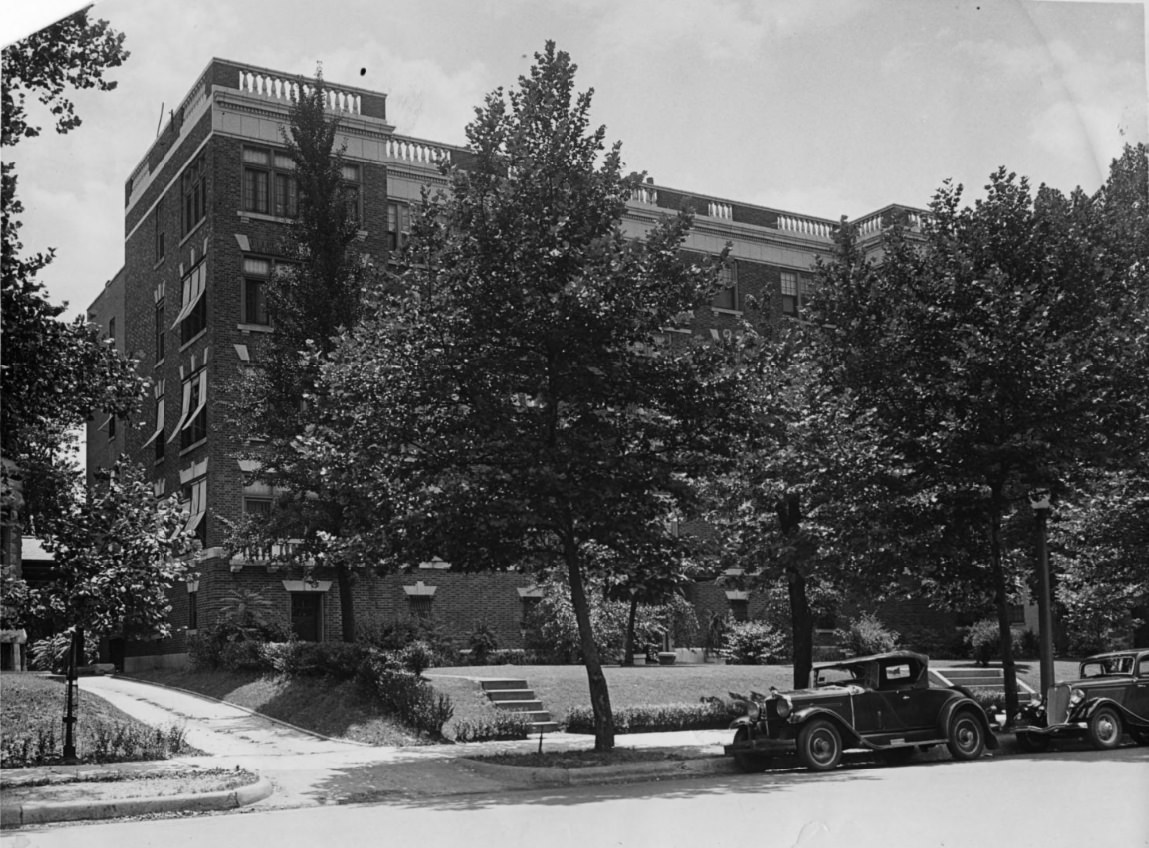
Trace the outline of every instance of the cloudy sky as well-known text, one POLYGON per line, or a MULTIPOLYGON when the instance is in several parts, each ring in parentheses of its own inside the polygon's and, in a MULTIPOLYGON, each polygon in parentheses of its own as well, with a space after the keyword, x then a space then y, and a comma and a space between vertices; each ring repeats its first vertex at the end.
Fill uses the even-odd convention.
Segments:
MULTIPOLYGON (((48 132, 3 153, 18 163, 26 251, 56 246, 59 257, 42 275, 54 300, 70 302, 70 314, 83 310, 123 262, 123 183, 154 139, 165 111, 178 104, 212 56, 310 75, 321 62, 327 80, 388 92, 388 117, 399 133, 450 143, 464 143, 464 127, 487 92, 512 85, 549 38, 578 63, 580 88, 594 87, 593 119, 621 142, 627 167, 646 171, 660 184, 817 216, 860 216, 892 202, 924 206, 947 177, 964 184, 971 200, 1000 165, 1063 190, 1097 188, 1124 142, 1148 141, 1145 9, 1141 2, 1021 2, 1017 0, 416 0, 103 0, 93 12, 126 34, 130 60, 111 75, 120 85, 111 93, 82 93, 75 98, 84 125, 64 137, 48 132)), ((5 44, 77 7, 75 2, 18 0, 23 10, 2 25, 5 44)))

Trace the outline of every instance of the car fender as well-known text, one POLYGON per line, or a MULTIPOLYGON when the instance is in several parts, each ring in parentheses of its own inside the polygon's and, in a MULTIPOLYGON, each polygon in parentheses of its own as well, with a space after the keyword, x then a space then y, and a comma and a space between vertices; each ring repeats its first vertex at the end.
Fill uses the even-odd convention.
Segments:
POLYGON ((985 711, 978 702, 968 697, 962 696, 950 700, 945 704, 938 717, 938 727, 941 737, 947 737, 949 732, 949 725, 954 714, 961 709, 970 709, 978 720, 985 735, 986 747, 990 749, 997 749, 1000 744, 990 727, 985 711))
POLYGON ((757 722, 751 720, 749 716, 741 716, 730 723, 727 729, 734 730, 743 727, 749 727, 753 729, 757 722))
POLYGON ((810 721, 819 718, 830 720, 836 725, 842 736, 843 742, 854 744, 860 742, 861 738, 854 728, 842 718, 839 714, 821 707, 814 706, 798 710, 790 716, 789 723, 798 728, 810 721))
POLYGON ((1080 713, 1082 720, 1088 721, 1097 710, 1103 706, 1109 706, 1116 710, 1125 722, 1140 726, 1149 726, 1149 717, 1142 717, 1132 712, 1122 704, 1110 698, 1101 697, 1086 701, 1082 706, 1080 713))

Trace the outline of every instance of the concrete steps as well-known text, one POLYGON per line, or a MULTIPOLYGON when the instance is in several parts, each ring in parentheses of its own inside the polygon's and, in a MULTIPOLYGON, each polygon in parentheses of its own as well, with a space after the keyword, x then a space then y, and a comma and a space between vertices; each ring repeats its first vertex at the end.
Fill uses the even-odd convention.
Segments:
POLYGON ((532 732, 558 731, 559 727, 528 685, 526 680, 511 678, 487 678, 480 681, 481 688, 493 705, 498 709, 522 713, 531 724, 532 732))

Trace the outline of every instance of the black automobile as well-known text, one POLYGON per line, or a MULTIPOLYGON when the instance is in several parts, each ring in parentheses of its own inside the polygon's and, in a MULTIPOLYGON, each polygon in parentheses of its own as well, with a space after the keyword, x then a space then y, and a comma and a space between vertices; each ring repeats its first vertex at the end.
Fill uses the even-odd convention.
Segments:
POLYGON ((1110 749, 1120 745, 1125 731, 1139 744, 1149 744, 1149 648, 1098 654, 1080 662, 1078 680, 1053 684, 1042 700, 1023 708, 1022 719, 1026 726, 1015 733, 1019 746, 1028 751, 1037 752, 1045 750, 1052 739, 1083 736, 1097 749, 1110 749))
POLYGON ((733 722, 734 742, 724 748, 743 771, 761 771, 768 767, 774 757, 796 754, 803 765, 818 772, 836 768, 846 748, 872 751, 891 764, 908 761, 916 751, 945 743, 954 759, 971 760, 980 757, 985 749, 999 746, 982 707, 963 690, 930 687, 927 656, 913 652, 897 651, 814 666, 812 688, 755 696, 746 701, 746 714, 733 722))

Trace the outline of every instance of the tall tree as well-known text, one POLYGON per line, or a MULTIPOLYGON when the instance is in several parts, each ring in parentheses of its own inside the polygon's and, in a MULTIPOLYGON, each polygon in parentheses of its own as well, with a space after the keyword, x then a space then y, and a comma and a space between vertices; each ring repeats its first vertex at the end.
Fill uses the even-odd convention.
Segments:
POLYGON ((1068 198, 1044 187, 1034 196, 1026 181, 1001 170, 992 175, 984 199, 963 207, 961 186, 944 185, 935 198, 921 244, 895 227, 886 239, 881 266, 867 266, 847 241, 837 263, 827 268, 813 315, 821 328, 820 351, 836 380, 875 411, 889 449, 905 457, 921 497, 939 499, 956 508, 986 542, 976 558, 985 563, 1001 634, 1009 715, 1017 708, 1008 608, 1015 583, 1009 572, 1010 550, 1003 529, 1035 486, 1051 487, 1059 494, 1083 465, 1117 462, 1144 426, 1145 411, 1137 393, 1146 372, 1145 287, 1116 272, 1099 246, 1102 229, 1097 204, 1079 191, 1068 198))
MULTIPOLYGON (((98 409, 120 416, 134 412, 145 391, 143 382, 135 373, 133 364, 100 338, 99 329, 78 318, 70 324, 59 320, 66 306, 51 303, 37 275, 52 261, 54 250, 24 256, 19 234, 23 208, 17 196, 16 163, 5 161, 2 167, 2 351, 0 365, 0 391, 4 399, 0 414, 0 442, 4 457, 16 463, 25 479, 26 515, 30 520, 63 509, 73 494, 69 469, 74 443, 68 432, 82 425, 98 409)), ((67 94, 70 88, 112 90, 117 83, 104 79, 104 72, 120 65, 129 54, 123 48, 124 36, 111 29, 106 21, 90 21, 87 8, 3 49, 2 107, 3 113, 2 146, 9 147, 40 134, 40 128, 25 110, 27 96, 34 93, 56 118, 56 131, 65 134, 81 123, 67 94)))
POLYGON ((244 455, 260 463, 254 477, 272 486, 276 494, 270 516, 251 518, 237 526, 230 545, 274 549, 280 562, 310 570, 317 566, 333 568, 338 582, 343 641, 354 641, 356 630, 352 586, 355 573, 368 563, 355 547, 344 540, 364 530, 373 520, 346 491, 331 487, 331 477, 295 449, 294 441, 312 425, 313 410, 322 405, 319 366, 333 348, 340 333, 355 326, 361 311, 367 265, 355 246, 359 227, 357 205, 343 176, 343 151, 337 144, 340 128, 338 118, 326 111, 326 91, 321 72, 313 85, 300 80, 300 96, 292 105, 284 140, 294 162, 298 194, 298 214, 283 247, 288 261, 278 267, 267 289, 268 312, 275 331, 259 351, 257 366, 245 373, 234 419, 245 442, 244 455))
POLYGON ((744 360, 744 386, 753 411, 746 419, 740 461, 728 474, 716 477, 710 488, 712 503, 709 521, 722 536, 728 562, 744 571, 739 583, 765 588, 782 583, 789 599, 795 688, 807 687, 812 669, 814 621, 839 595, 843 587, 866 583, 871 590, 883 588, 881 577, 890 575, 896 536, 884 528, 882 508, 899 473, 898 458, 884 450, 869 413, 848 393, 837 393, 811 354, 802 325, 795 324, 759 338, 744 360))
POLYGON ((550 42, 513 92, 492 92, 466 131, 473 155, 467 169, 452 171, 450 195, 429 198, 412 236, 410 263, 397 296, 382 298, 325 372, 329 395, 341 401, 328 423, 301 443, 329 467, 354 476, 392 513, 390 544, 408 562, 438 554, 462 569, 533 567, 563 570, 576 614, 594 714, 596 750, 613 748, 614 728, 608 689, 589 613, 587 582, 622 563, 664 564, 669 571, 680 562, 668 517, 688 519, 698 512, 694 481, 729 453, 728 424, 739 408, 725 350, 710 347, 652 350, 661 330, 683 312, 706 305, 717 290, 717 266, 686 263, 679 252, 690 221, 685 215, 667 219, 639 242, 627 238, 621 226, 625 203, 642 176, 622 176, 619 145, 604 149, 604 129, 589 129, 590 92, 575 94, 575 65, 550 42))

